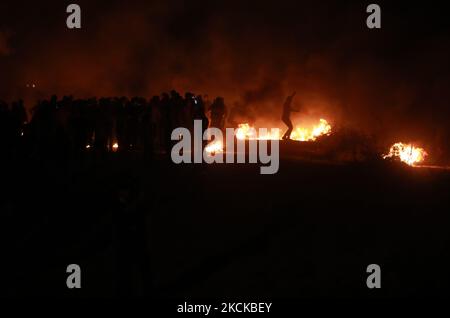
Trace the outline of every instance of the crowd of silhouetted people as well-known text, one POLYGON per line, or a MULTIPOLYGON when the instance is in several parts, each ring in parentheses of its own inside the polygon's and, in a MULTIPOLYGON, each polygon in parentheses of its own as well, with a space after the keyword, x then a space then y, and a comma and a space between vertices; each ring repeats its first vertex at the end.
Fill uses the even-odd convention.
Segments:
POLYGON ((192 93, 187 93, 183 96, 174 90, 148 99, 140 97, 127 98, 123 97, 76 99, 71 96, 66 96, 60 99, 53 95, 49 100, 41 100, 31 109, 29 117, 22 100, 10 104, 0 101, 0 141, 5 153, 14 154, 27 154, 40 157, 57 156, 68 156, 89 151, 99 153, 137 151, 151 155, 159 153, 169 153, 172 145, 171 134, 175 128, 184 127, 193 130, 194 120, 201 120, 203 129, 210 127, 224 128, 227 111, 224 98, 218 97, 210 101, 208 95, 196 95, 192 93))

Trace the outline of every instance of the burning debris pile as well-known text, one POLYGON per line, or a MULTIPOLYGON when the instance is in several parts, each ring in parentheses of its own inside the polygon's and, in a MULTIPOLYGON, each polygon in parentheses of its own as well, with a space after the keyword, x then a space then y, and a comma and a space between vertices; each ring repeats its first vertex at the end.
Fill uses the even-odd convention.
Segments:
MULTIPOLYGON (((429 154, 424 149, 408 143, 398 142, 391 146, 388 154, 382 154, 381 157, 386 160, 393 160, 402 162, 410 166, 418 166, 424 163, 429 154)), ((300 142, 314 142, 322 137, 326 137, 332 135, 332 128, 326 119, 320 119, 318 123, 309 127, 301 126, 296 126, 293 130, 290 136, 290 140, 300 142)), ((245 122, 244 124, 239 124, 237 129, 235 131, 235 138, 238 140, 282 140, 282 129, 258 129, 245 122)), ((205 151, 209 154, 223 153, 225 151, 223 141, 218 140, 214 140, 206 146, 205 151)), ((381 156, 378 152, 375 156, 381 156)))
POLYGON ((411 166, 413 166, 422 163, 428 155, 426 151, 422 148, 416 147, 411 144, 406 144, 399 142, 393 145, 390 149, 389 153, 387 155, 383 155, 383 159, 387 159, 389 158, 393 159, 397 159, 411 166))
MULTIPOLYGON (((293 130, 289 138, 294 141, 305 142, 312 142, 317 140, 318 138, 331 135, 332 129, 328 121, 324 119, 320 119, 318 124, 311 127, 296 126, 293 130)), ((259 130, 259 135, 256 128, 247 123, 239 124, 235 134, 236 139, 241 140, 282 140, 282 129, 273 129, 259 130)), ((224 152, 223 143, 219 140, 214 140, 207 145, 205 149, 206 152, 211 154, 224 152)))
MULTIPOLYGON (((336 161, 393 160, 405 163, 410 166, 424 166, 425 161, 429 161, 427 151, 411 143, 397 142, 391 146, 388 153, 380 151, 379 144, 375 138, 345 127, 335 128, 325 119, 318 117, 310 125, 308 118, 299 125, 293 126, 290 119, 278 122, 268 119, 244 116, 228 121, 231 128, 225 129, 227 120, 222 97, 217 99, 210 107, 208 117, 205 104, 201 96, 189 95, 185 98, 173 91, 172 96, 164 94, 147 101, 142 98, 107 98, 84 100, 75 100, 70 96, 58 101, 55 95, 49 100, 40 101, 34 109, 33 117, 28 124, 23 103, 8 104, 0 102, 0 113, 7 120, 15 119, 11 123, 3 127, 14 127, 14 130, 4 135, 22 137, 20 142, 35 147, 41 156, 51 156, 49 145, 53 145, 62 140, 68 141, 70 146, 61 145, 61 151, 77 153, 81 151, 94 153, 135 151, 153 154, 170 154, 172 150, 171 134, 178 128, 188 133, 195 130, 195 122, 200 122, 200 144, 209 157, 225 152, 239 155, 249 149, 258 149, 252 141, 271 141, 286 140, 287 134, 289 141, 281 142, 283 153, 290 157, 336 161), (206 130, 211 130, 209 141, 205 146, 203 138, 206 130), (42 139, 40 135, 48 135, 47 139, 42 139), (222 133, 226 134, 226 141, 222 133)), ((274 144, 279 147, 278 143, 269 142, 256 144, 274 144)), ((185 135, 180 133, 179 140, 185 135)), ((14 146, 12 139, 9 144, 14 146)))
MULTIPOLYGON (((304 127, 300 126, 296 126, 290 135, 290 139, 296 141, 314 141, 318 138, 322 136, 327 136, 331 134, 331 125, 324 119, 320 119, 319 123, 311 128, 304 127)), ((262 140, 280 140, 283 138, 279 133, 282 130, 278 130, 278 133, 273 133, 268 131, 267 134, 256 136, 256 129, 248 124, 246 123, 244 124, 240 124, 236 134, 236 138, 241 140, 246 139, 251 140, 255 139, 262 140)))

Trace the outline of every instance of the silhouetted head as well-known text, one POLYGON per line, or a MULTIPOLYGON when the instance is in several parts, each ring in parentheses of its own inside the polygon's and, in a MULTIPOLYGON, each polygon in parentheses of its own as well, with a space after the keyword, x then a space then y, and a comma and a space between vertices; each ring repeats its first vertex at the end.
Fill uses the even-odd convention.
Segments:
POLYGON ((224 106, 224 98, 222 97, 217 97, 214 102, 215 106, 216 105, 224 106))
POLYGON ((174 90, 173 89, 170 93, 171 97, 174 98, 178 98, 180 96, 178 92, 174 90))

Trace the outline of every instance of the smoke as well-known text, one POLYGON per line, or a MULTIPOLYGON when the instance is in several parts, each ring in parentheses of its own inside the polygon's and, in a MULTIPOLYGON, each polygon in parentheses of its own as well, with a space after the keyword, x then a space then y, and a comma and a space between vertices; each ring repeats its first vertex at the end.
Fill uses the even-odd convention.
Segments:
MULTIPOLYGON (((365 6, 361 4, 344 4, 339 1, 267 1, 263 3, 224 1, 171 1, 129 1, 126 5, 118 1, 79 2, 82 9, 82 30, 68 30, 65 26, 65 7, 57 5, 46 8, 53 17, 41 31, 39 22, 35 22, 33 34, 23 30, 19 55, 15 60, 14 77, 20 85, 33 81, 45 97, 51 94, 72 94, 78 97, 124 95, 139 95, 147 97, 172 89, 224 97, 228 107, 237 101, 252 108, 256 116, 269 120, 279 121, 282 105, 286 96, 296 90, 294 105, 302 111, 295 120, 325 118, 336 125, 348 125, 391 138, 419 139, 447 126, 449 93, 446 89, 450 76, 443 71, 449 67, 449 48, 445 33, 436 32, 426 23, 414 25, 415 21, 441 21, 425 15, 427 10, 410 11, 411 17, 399 18, 404 12, 401 5, 380 3, 383 9, 383 26, 381 30, 368 30, 365 25, 365 6)), ((0 53, 10 53, 6 38, 0 34, 0 53)))
MULTIPOLYGON (((60 30, 47 35, 43 41, 24 54, 20 70, 22 83, 33 81, 38 83, 41 90, 63 94, 75 94, 79 96, 100 95, 141 95, 148 96, 172 89, 208 94, 212 96, 224 96, 229 105, 238 100, 250 105, 262 116, 278 118, 285 96, 295 90, 300 91, 298 100, 308 108, 321 109, 330 108, 337 102, 326 96, 330 93, 329 77, 335 69, 334 63, 318 44, 322 39, 315 39, 292 20, 288 24, 284 19, 285 12, 290 12, 290 2, 278 7, 275 2, 255 12, 252 4, 220 3, 172 1, 159 2, 136 2, 126 5, 117 4, 105 7, 95 20, 83 20, 83 29, 79 31, 60 30), (292 36, 292 30, 299 34, 299 39, 292 36)), ((295 15, 295 19, 308 21, 308 12, 295 15)), ((320 17, 322 7, 313 9, 312 14, 320 17)), ((81 5, 83 13, 88 10, 81 5)))

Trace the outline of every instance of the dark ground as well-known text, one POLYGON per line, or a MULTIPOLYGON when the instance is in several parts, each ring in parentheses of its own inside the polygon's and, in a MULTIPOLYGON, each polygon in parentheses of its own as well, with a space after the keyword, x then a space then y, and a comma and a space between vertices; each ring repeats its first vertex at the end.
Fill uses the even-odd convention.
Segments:
POLYGON ((120 296, 165 299, 206 299, 221 300, 228 298, 262 300, 331 297, 447 297, 449 282, 449 208, 450 172, 435 169, 413 168, 394 163, 378 162, 367 164, 337 164, 314 162, 292 158, 283 158, 277 175, 259 175, 259 165, 195 165, 176 166, 162 159, 144 160, 137 154, 112 154, 101 160, 94 161, 88 153, 85 158, 63 167, 51 162, 15 161, 3 166, 1 209, 2 257, 3 276, 1 289, 3 296, 110 297, 120 296), (69 291, 66 286, 66 266, 73 263, 80 264, 82 271, 82 289, 69 291), (370 291, 366 286, 366 267, 374 262, 382 268, 382 289, 370 291))

